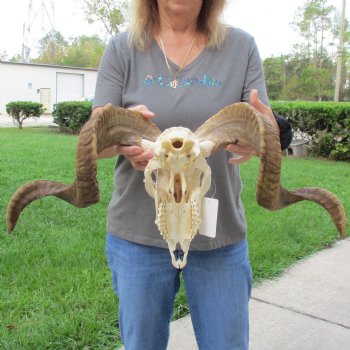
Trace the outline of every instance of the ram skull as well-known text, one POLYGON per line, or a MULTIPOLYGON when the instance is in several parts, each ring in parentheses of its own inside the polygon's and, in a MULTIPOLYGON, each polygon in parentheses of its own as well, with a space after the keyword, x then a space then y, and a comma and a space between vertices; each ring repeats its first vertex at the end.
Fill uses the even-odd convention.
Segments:
POLYGON ((156 213, 156 223, 161 234, 167 242, 174 267, 182 268, 186 265, 188 252, 191 241, 197 233, 201 220, 201 207, 202 199, 209 189, 211 181, 211 170, 201 152, 199 140, 191 130, 181 127, 174 127, 164 131, 157 140, 154 147, 154 156, 145 169, 145 186, 149 195, 155 199, 156 213), (174 253, 178 242, 184 253, 183 258, 176 260, 174 253), (154 172, 156 181, 151 178, 154 172))
POLYGON ((7 228, 9 233, 13 230, 23 209, 33 201, 51 195, 60 198, 77 207, 84 208, 99 201, 99 190, 96 178, 97 170, 97 157, 100 152, 116 144, 141 146, 144 150, 151 149, 155 154, 145 170, 145 186, 147 193, 155 199, 156 221, 160 232, 168 244, 174 266, 181 269, 185 266, 191 240, 197 233, 201 218, 201 202, 210 185, 211 171, 205 159, 227 145, 233 143, 252 146, 260 159, 260 166, 256 197, 259 205, 270 210, 278 210, 303 200, 313 201, 322 206, 328 211, 342 238, 346 235, 346 219, 344 207, 334 194, 324 189, 316 187, 301 188, 289 191, 282 187, 280 182, 281 166, 281 153, 278 133, 268 120, 248 104, 243 102, 227 106, 209 119, 194 132, 182 127, 169 128, 162 133, 151 121, 144 118, 140 112, 114 107, 108 104, 85 124, 79 136, 76 160, 76 178, 71 186, 52 181, 33 181, 18 189, 9 202, 7 213, 7 228), (182 260, 176 260, 174 254, 178 242, 185 254, 182 260))

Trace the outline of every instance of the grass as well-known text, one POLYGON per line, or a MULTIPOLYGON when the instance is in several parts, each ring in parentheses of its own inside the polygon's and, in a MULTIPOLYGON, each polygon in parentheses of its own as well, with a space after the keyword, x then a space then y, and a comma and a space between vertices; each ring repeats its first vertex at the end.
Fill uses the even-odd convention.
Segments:
MULTIPOLYGON (((54 130, 46 128, 30 128, 22 129, 0 129, 0 227, 4 233, 0 235, 0 348, 5 350, 34 349, 115 349, 120 343, 117 315, 117 302, 112 287, 104 253, 106 210, 112 192, 113 160, 100 160, 98 176, 101 190, 101 202, 85 210, 77 209, 55 198, 46 198, 36 202, 23 212, 13 235, 5 235, 5 212, 8 201, 17 188, 32 179, 49 179, 70 183, 74 176, 74 169, 76 137, 57 134, 54 130)), ((337 233, 327 213, 315 204, 303 202, 273 214, 261 208, 255 202, 255 192, 259 162, 254 159, 241 167, 244 186, 243 197, 248 221, 250 254, 255 283, 278 275, 292 263, 329 245, 337 239, 337 233)), ((345 205, 348 217, 350 213, 350 164, 313 159, 285 158, 283 162, 283 183, 286 188, 294 188, 306 186, 318 186, 326 188, 337 194, 345 205)), ((188 312, 183 286, 177 297, 174 314, 179 317, 188 312)))
MULTIPOLYGON (((255 283, 259 283, 261 280, 276 277, 287 267, 306 256, 330 245, 338 238, 338 233, 329 215, 322 207, 310 202, 305 201, 276 212, 270 212, 263 209, 253 200, 255 193, 256 177, 251 175, 258 172, 258 162, 254 160, 241 167, 244 189, 242 196, 245 205, 248 224, 248 231, 250 254, 255 283)), ((350 217, 350 163, 329 161, 310 158, 305 159, 288 157, 283 159, 282 172, 282 183, 285 188, 291 189, 310 186, 325 188, 335 193, 345 206, 347 217, 350 217)))

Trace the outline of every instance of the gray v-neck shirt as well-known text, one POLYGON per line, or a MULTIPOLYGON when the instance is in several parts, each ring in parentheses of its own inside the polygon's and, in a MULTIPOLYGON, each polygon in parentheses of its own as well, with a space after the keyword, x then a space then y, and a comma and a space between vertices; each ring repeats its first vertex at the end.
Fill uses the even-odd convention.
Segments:
MULTIPOLYGON (((94 101, 94 106, 102 106, 108 103, 126 108, 142 104, 157 115, 152 119, 161 130, 174 126, 184 126, 194 131, 206 120, 227 105, 241 101, 248 101, 251 89, 257 89, 261 100, 268 105, 261 59, 253 37, 239 29, 228 27, 224 46, 219 49, 207 48, 192 62, 181 70, 177 78, 181 83, 175 90, 169 85, 173 78, 169 72, 161 49, 155 41, 147 50, 141 52, 128 43, 128 36, 126 32, 113 38, 106 49, 99 68, 94 101)), ((117 161, 114 176, 115 188, 109 205, 107 231, 121 238, 141 244, 159 247, 167 247, 155 224, 155 207, 153 198, 149 197, 145 190, 143 180, 143 172, 136 171, 124 157, 120 156, 117 161)), ((246 236, 246 219, 240 196, 242 186, 238 166, 227 164, 231 154, 223 150, 206 159, 212 170, 212 184, 207 196, 217 198, 219 202, 216 239, 197 234, 191 244, 190 250, 209 250, 236 243, 246 236)), ((175 72, 180 68, 169 60, 171 71, 175 72)))

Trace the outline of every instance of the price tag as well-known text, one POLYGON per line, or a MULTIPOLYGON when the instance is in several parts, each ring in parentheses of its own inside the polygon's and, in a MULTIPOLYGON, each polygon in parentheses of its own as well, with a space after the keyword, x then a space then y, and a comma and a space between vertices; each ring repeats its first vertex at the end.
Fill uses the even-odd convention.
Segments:
POLYGON ((202 202, 201 216, 202 220, 202 221, 199 228, 199 234, 212 238, 216 238, 216 230, 217 222, 218 206, 219 202, 217 199, 205 197, 202 202))

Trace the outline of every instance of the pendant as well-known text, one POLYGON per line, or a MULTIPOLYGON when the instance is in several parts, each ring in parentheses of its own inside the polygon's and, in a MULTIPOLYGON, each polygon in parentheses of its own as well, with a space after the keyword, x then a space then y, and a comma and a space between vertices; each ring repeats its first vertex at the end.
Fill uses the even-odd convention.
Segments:
POLYGON ((170 82, 170 87, 173 87, 171 88, 176 89, 178 87, 179 83, 176 79, 170 82))

